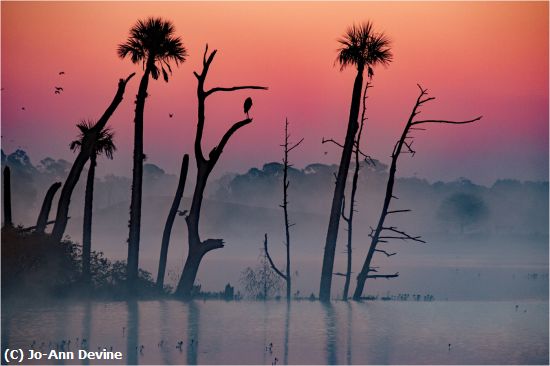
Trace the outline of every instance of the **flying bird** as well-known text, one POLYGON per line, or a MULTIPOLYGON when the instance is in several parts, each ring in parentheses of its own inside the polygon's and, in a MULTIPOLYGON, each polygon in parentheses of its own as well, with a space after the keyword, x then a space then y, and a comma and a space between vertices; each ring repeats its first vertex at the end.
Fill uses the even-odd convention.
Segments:
POLYGON ((58 86, 54 87, 56 91, 63 91, 63 88, 61 87, 56 87, 58 86))
POLYGON ((178 215, 180 216, 184 216, 188 211, 186 210, 180 211, 182 210, 177 210, 178 215))
POLYGON ((250 109, 252 106, 252 99, 249 97, 245 100, 244 105, 244 112, 247 116, 247 118, 249 118, 249 114, 248 113, 250 109))
POLYGON ((173 117, 173 113, 169 113, 169 118, 172 118, 173 117))
POLYGON ((25 107, 21 107, 21 108, 24 112, 26 110, 25 107))
POLYGON ((60 91, 59 90, 55 90, 54 93, 56 94, 60 94, 60 91))
POLYGON ((60 71, 59 74, 59 75, 63 75, 66 73, 64 71, 60 71))

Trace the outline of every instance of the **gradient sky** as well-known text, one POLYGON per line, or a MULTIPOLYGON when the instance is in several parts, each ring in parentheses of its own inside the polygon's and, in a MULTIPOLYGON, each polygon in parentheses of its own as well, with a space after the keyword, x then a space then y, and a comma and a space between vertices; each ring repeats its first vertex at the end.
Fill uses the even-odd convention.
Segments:
POLYGON ((196 80, 191 72, 200 70, 205 43, 219 50, 207 79, 207 87, 252 84, 268 86, 270 91, 244 91, 210 97, 207 106, 205 151, 209 151, 230 124, 243 118, 242 103, 248 95, 255 101, 251 111, 254 122, 237 133, 226 148, 216 169, 217 176, 226 171, 241 172, 269 161, 280 160, 284 118, 288 117, 293 138, 306 140, 290 157, 298 168, 312 162, 334 163, 339 160, 339 149, 321 144, 322 136, 343 140, 355 70, 350 68, 342 72, 334 64, 338 38, 351 23, 371 20, 393 40, 394 62, 387 68, 377 66, 368 104, 368 123, 362 149, 386 163, 418 93, 417 82, 427 88, 437 99, 423 109, 422 116, 450 119, 466 119, 482 114, 484 119, 472 126, 433 126, 417 135, 415 157, 403 156, 398 169, 400 176, 418 175, 433 181, 466 177, 480 183, 491 184, 498 178, 546 180, 548 176, 548 2, 338 2, 267 2, 174 2, 158 3, 136 2, 1 2, 1 85, 2 148, 8 153, 20 146, 29 152, 35 164, 43 157, 74 159, 67 145, 78 134, 74 124, 81 119, 98 119, 114 95, 118 79, 136 70, 139 75, 130 82, 124 100, 108 124, 115 130, 118 149, 114 161, 99 160, 99 174, 112 173, 130 176, 133 133, 133 105, 142 69, 116 56, 116 46, 127 38, 129 29, 140 17, 159 16, 173 21, 189 52, 188 61, 175 70, 168 84, 159 80, 151 83, 145 113, 145 150, 148 160, 176 174, 183 153, 191 153, 196 124, 196 80), (54 95, 54 86, 64 87, 62 95, 54 95))

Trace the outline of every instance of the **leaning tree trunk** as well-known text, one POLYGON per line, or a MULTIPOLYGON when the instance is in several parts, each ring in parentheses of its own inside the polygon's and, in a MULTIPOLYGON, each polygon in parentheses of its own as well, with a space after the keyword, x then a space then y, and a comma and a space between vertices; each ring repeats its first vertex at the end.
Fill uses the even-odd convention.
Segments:
POLYGON ((90 157, 90 161, 86 185, 85 192, 84 219, 83 217, 83 237, 82 260, 82 278, 85 284, 89 284, 91 280, 90 259, 91 261, 91 241, 92 223, 93 201, 93 193, 96 162, 96 155, 92 154, 90 157))
POLYGON ((47 225, 48 218, 51 208, 54 196, 57 191, 61 186, 61 182, 57 182, 52 184, 48 190, 45 197, 37 220, 35 232, 41 234, 43 234, 47 225))
POLYGON ((352 253, 353 231, 353 222, 355 210, 355 199, 357 188, 360 166, 360 162, 359 158, 360 154, 360 147, 361 137, 366 119, 366 105, 367 91, 371 84, 367 81, 363 95, 363 104, 361 121, 355 144, 356 144, 354 154, 355 162, 354 175, 353 173, 352 186, 349 206, 349 212, 347 218, 345 216, 343 207, 342 216, 347 225, 348 232, 347 233, 347 266, 345 276, 345 281, 343 295, 342 299, 347 302, 348 298, 349 288, 351 279, 352 263, 352 253))
POLYGON ((7 165, 3 171, 3 175, 4 181, 3 183, 4 189, 3 207, 4 211, 4 227, 13 227, 12 217, 11 202, 11 176, 10 169, 7 165))
POLYGON ((336 182, 332 203, 329 222, 324 250, 323 264, 320 285, 319 299, 322 301, 330 301, 331 287, 336 245, 345 187, 348 173, 356 134, 358 130, 358 120, 361 101, 361 95, 363 79, 363 65, 358 65, 358 69, 354 84, 347 131, 338 172, 336 182))
POLYGON ((171 233, 175 218, 182 199, 187 176, 189 161, 189 155, 185 154, 182 161, 179 180, 174 199, 167 218, 163 233, 157 280, 156 285, 159 290, 162 290, 164 286, 164 282, 168 251, 171 233))
POLYGON ((390 253, 385 250, 376 248, 379 243, 385 243, 389 240, 408 240, 422 243, 426 243, 418 236, 412 236, 401 230, 393 226, 384 226, 387 216, 391 214, 411 211, 407 209, 393 210, 389 210, 390 203, 394 197, 393 192, 398 159, 404 148, 407 153, 414 155, 415 151, 412 149, 413 137, 408 135, 410 131, 421 131, 425 129, 413 126, 429 123, 458 124, 465 124, 474 122, 482 118, 481 116, 474 119, 463 121, 435 120, 437 119, 425 120, 415 120, 415 117, 421 112, 417 110, 425 103, 436 98, 433 97, 424 97, 428 92, 419 85, 420 93, 414 106, 400 138, 395 145, 391 155, 392 159, 383 206, 377 226, 370 235, 371 239, 371 244, 366 258, 360 273, 357 275, 357 285, 353 297, 354 300, 360 300, 365 287, 365 283, 368 278, 394 278, 399 276, 398 272, 394 274, 378 274, 370 275, 369 272, 377 272, 370 266, 375 252, 380 252, 389 257, 397 253, 390 253))
POLYGON ((133 164, 133 170, 131 194, 128 249, 127 262, 127 288, 130 293, 135 289, 138 275, 141 215, 142 191, 143 167, 143 162, 144 158, 143 151, 143 116, 149 78, 152 67, 154 67, 154 57, 150 55, 147 63, 147 67, 141 79, 138 92, 136 99, 136 103, 134 124, 134 141, 133 164))
POLYGON ((120 79, 118 83, 118 89, 111 103, 102 116, 95 125, 91 134, 91 139, 82 146, 72 166, 68 176, 64 183, 58 203, 56 217, 54 226, 52 230, 52 238, 57 241, 61 240, 65 231, 68 220, 68 214, 72 193, 79 179, 81 173, 90 156, 93 152, 93 145, 98 135, 104 128, 109 119, 123 99, 125 88, 127 83, 136 73, 132 73, 125 79, 120 79))
POLYGON ((223 239, 208 239, 201 241, 199 233, 199 223, 202 203, 205 187, 210 174, 218 161, 224 148, 234 133, 239 129, 251 123, 252 119, 248 118, 234 123, 225 133, 217 145, 208 153, 208 159, 204 156, 202 148, 202 141, 205 119, 205 101, 207 97, 217 92, 228 92, 246 89, 268 89, 260 86, 249 86, 215 87, 204 91, 204 84, 210 66, 218 50, 215 50, 208 55, 208 44, 203 55, 203 68, 201 73, 193 72, 198 82, 197 88, 198 110, 197 128, 194 145, 194 149, 197 166, 197 177, 190 210, 186 220, 188 231, 188 253, 182 274, 174 295, 184 299, 189 299, 192 295, 193 285, 203 256, 208 252, 215 249, 224 247, 223 239))

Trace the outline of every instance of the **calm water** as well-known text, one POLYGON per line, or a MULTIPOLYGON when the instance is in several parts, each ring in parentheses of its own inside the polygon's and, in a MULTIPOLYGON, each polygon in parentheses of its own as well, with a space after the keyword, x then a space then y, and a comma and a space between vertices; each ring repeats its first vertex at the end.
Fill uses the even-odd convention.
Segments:
POLYGON ((27 349, 32 342, 49 344, 72 339, 71 350, 75 350, 76 338, 87 338, 90 351, 104 346, 124 353, 124 364, 271 364, 276 357, 279 363, 306 364, 549 364, 548 336, 549 302, 464 302, 446 301, 424 302, 336 302, 329 306, 307 301, 295 302, 234 302, 212 301, 187 303, 169 300, 165 301, 67 303, 2 310, 2 347, 27 349), (180 350, 176 346, 180 339, 184 343, 180 350), (273 344, 271 352, 265 350, 269 343, 273 344), (136 348, 144 345, 142 353, 136 348))

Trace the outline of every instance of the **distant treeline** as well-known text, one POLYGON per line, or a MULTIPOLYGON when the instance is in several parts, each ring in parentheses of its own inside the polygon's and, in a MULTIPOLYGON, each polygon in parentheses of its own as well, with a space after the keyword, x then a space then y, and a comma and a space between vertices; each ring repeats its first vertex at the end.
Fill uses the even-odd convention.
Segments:
MULTIPOLYGON (((537 182, 499 179, 490 187, 479 185, 465 178, 450 182, 428 182, 425 178, 409 177, 396 179, 396 194, 402 208, 414 208, 415 215, 407 216, 405 225, 417 226, 424 232, 458 233, 461 229, 467 232, 481 232, 487 234, 512 234, 543 236, 548 234, 548 213, 549 187, 548 182, 537 182), (471 206, 453 207, 453 195, 460 202, 471 201, 471 206)), ((24 150, 18 150, 8 155, 2 150, 2 168, 7 165, 11 167, 13 184, 17 185, 12 194, 15 224, 31 225, 36 217, 45 192, 52 181, 64 181, 71 164, 63 159, 44 158, 35 165, 24 150)), ((261 169, 252 168, 243 174, 226 174, 214 182, 208 193, 211 200, 243 204, 257 207, 278 208, 281 200, 282 163, 266 163, 261 169)), ((292 197, 292 210, 316 214, 326 213, 330 206, 330 193, 334 186, 334 175, 338 166, 315 163, 301 169, 289 168, 289 177, 292 182, 289 189, 292 197)), ((382 201, 388 173, 388 166, 374 159, 374 164, 364 163, 360 171, 357 201, 368 222, 373 222, 382 201)), ((128 200, 131 178, 111 174, 96 179, 95 188, 94 209, 99 210, 128 200)), ((144 165, 144 196, 165 196, 174 191, 177 184, 177 175, 168 174, 159 166, 149 163, 144 165)), ((81 212, 83 199, 74 198, 72 211, 81 212)), ((84 197, 84 182, 80 182, 75 191, 75 197, 84 197)))

